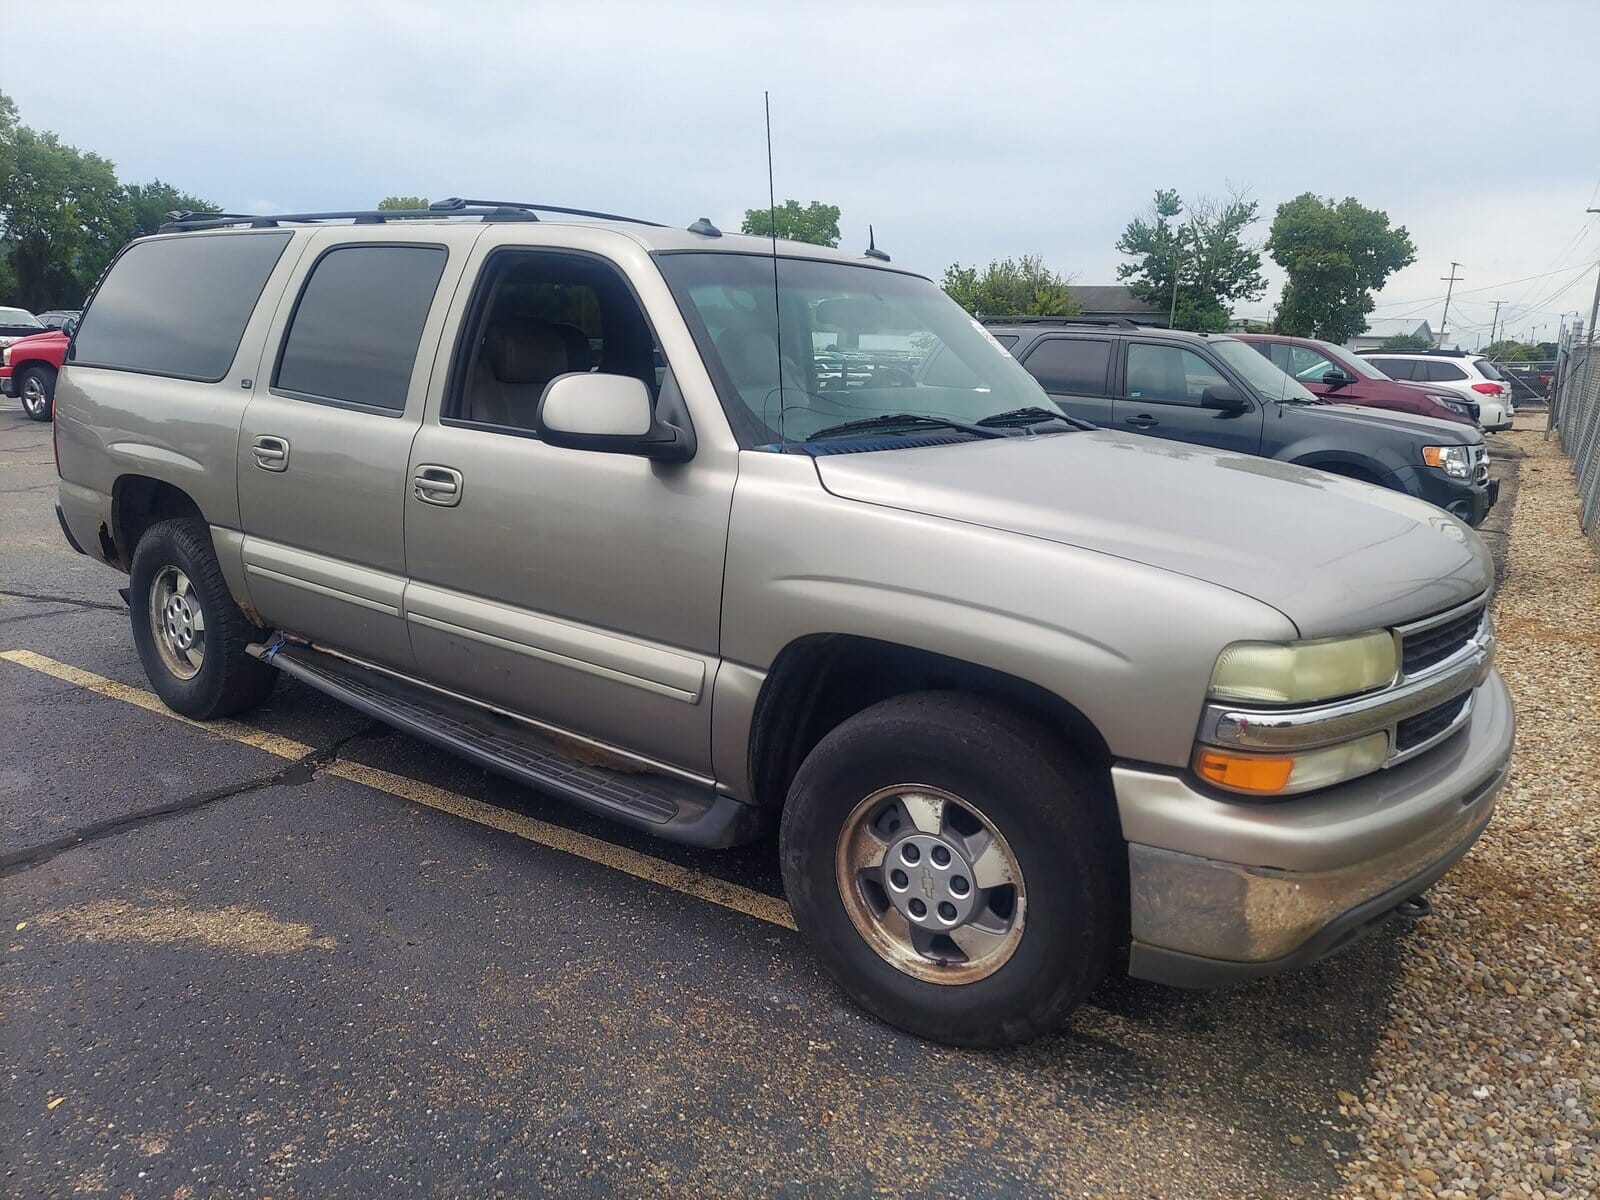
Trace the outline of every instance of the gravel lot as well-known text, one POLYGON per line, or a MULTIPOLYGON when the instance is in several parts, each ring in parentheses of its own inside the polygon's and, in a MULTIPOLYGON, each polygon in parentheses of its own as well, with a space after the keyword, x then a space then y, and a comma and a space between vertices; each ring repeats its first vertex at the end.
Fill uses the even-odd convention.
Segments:
POLYGON ((1593 1196, 1600 1192, 1600 853, 1600 562, 1579 528, 1571 469, 1555 442, 1530 429, 1506 438, 1523 453, 1517 502, 1511 520, 1505 579, 1494 609, 1500 638, 1499 665, 1518 704, 1519 727, 1512 775, 1488 830, 1466 860, 1429 892, 1435 911, 1405 943, 1401 981, 1391 1001, 1388 1027, 1372 1059, 1373 1075, 1360 1095, 1340 1092, 1340 1111, 1352 1118, 1360 1146, 1348 1170, 1352 1193, 1380 1197, 1593 1196))

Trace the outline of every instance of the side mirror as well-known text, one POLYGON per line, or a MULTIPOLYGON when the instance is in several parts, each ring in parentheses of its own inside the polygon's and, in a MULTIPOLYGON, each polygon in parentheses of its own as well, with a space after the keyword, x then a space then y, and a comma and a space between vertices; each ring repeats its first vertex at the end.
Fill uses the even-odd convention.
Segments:
POLYGON ((646 383, 632 376, 578 372, 559 376, 546 387, 535 414, 535 429, 540 438, 550 445, 574 449, 636 455, 662 461, 684 461, 693 456, 694 446, 682 430, 657 418, 646 383))
POLYGON ((1352 376, 1340 369, 1334 368, 1326 372, 1321 378, 1322 383, 1331 388, 1338 388, 1352 384, 1356 381, 1352 376))
POLYGON ((1226 384, 1206 388, 1202 394, 1201 401, 1201 408, 1227 413, 1238 413, 1246 411, 1250 408, 1250 402, 1232 386, 1226 384))

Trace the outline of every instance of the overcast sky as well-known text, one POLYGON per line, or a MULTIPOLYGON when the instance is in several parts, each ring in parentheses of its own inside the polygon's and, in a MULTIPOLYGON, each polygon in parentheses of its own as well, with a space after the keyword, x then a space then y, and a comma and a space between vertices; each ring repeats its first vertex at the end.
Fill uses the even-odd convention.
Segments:
MULTIPOLYGON (((761 91, 772 91, 777 196, 839 204, 844 248, 865 247, 868 222, 896 261, 937 276, 947 264, 1034 252, 1081 283, 1115 283, 1115 238, 1159 186, 1190 195, 1247 186, 1265 214, 1251 234, 1263 241, 1275 205, 1307 190, 1380 208, 1413 234, 1419 261, 1389 281, 1374 316, 1427 316, 1436 326, 1451 259, 1462 263, 1452 326, 1464 346, 1485 333, 1497 298, 1513 335, 1555 326, 1563 310, 1588 312, 1600 248, 1600 185, 1600 2, 1405 3, 987 3, 674 0, 652 4, 460 0, 195 5, 0 0, 0 86, 17 100, 23 122, 114 160, 124 181, 165 180, 232 210, 367 207, 389 193, 529 200, 625 212, 681 224, 705 214, 727 229, 767 197, 761 91)), ((1270 290, 1241 314, 1266 316, 1282 280, 1269 263, 1270 290)))

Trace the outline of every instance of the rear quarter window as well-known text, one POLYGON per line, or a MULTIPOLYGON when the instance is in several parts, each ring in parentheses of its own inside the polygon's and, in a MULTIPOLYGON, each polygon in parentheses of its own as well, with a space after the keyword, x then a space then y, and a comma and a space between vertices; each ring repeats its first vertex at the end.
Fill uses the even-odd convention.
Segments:
POLYGON ((71 351, 73 363, 210 382, 222 380, 231 366, 249 318, 275 265, 292 236, 289 232, 190 234, 132 244, 114 263, 81 319, 71 351))

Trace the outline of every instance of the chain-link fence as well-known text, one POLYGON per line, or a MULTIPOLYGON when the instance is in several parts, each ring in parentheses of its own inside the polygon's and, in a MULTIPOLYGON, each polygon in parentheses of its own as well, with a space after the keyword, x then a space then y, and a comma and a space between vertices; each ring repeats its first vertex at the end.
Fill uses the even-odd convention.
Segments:
POLYGON ((1586 533, 1600 541, 1600 341, 1571 347, 1551 413, 1551 428, 1558 432, 1562 446, 1572 461, 1580 503, 1580 522, 1586 533))

